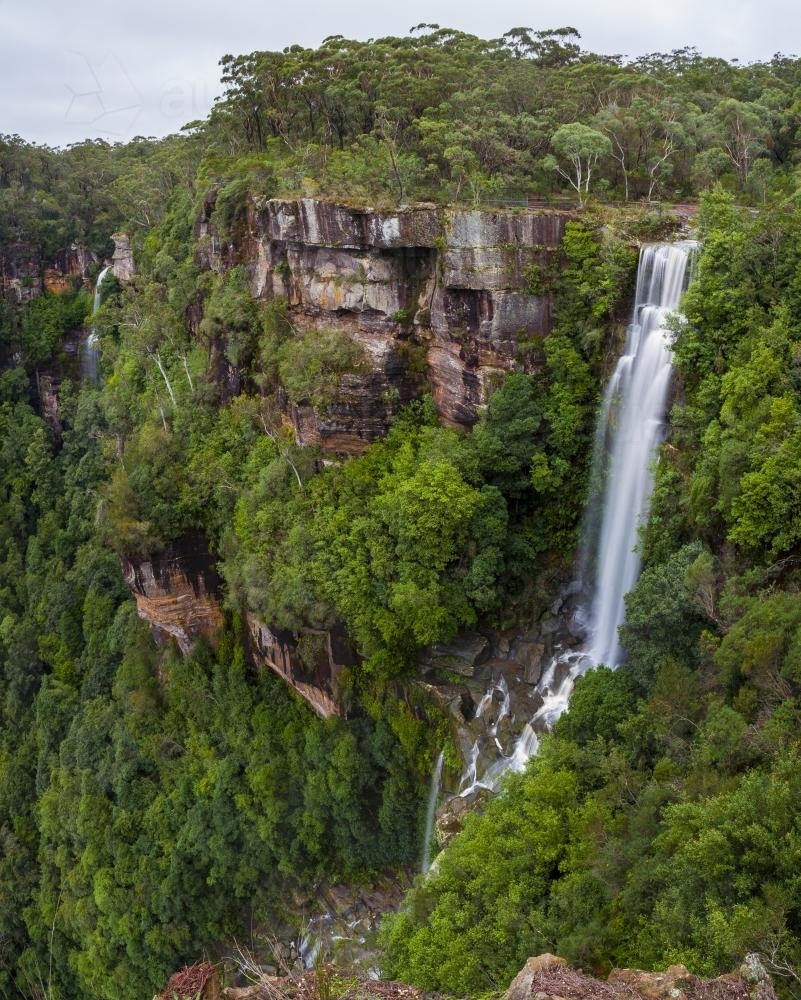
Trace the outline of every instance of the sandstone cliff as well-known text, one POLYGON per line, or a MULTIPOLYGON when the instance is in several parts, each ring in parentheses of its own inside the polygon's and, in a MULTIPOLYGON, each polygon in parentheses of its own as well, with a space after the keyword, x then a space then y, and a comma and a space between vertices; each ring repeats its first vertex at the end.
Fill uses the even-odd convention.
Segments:
MULTIPOLYGON (((138 616, 149 624, 158 642, 175 641, 182 652, 187 653, 201 636, 212 644, 223 621, 219 576, 201 538, 186 539, 167 552, 147 560, 125 560, 123 566, 124 578, 136 601, 138 616)), ((250 614, 247 618, 251 658, 256 665, 271 669, 300 694, 321 717, 343 714, 337 695, 337 680, 343 668, 356 662, 356 655, 341 627, 325 632, 309 632, 298 635, 273 630, 250 614)))
MULTIPOLYGON (((451 209, 422 205, 385 212, 310 199, 251 202, 229 245, 222 245, 214 226, 215 192, 210 192, 196 229, 200 265, 218 271, 237 265, 246 267, 252 296, 265 300, 278 296, 288 300, 292 326, 299 331, 332 328, 344 331, 360 346, 367 363, 362 370, 342 375, 335 400, 322 412, 309 404, 285 405, 300 444, 315 444, 334 453, 357 453, 386 432, 389 420, 402 404, 430 390, 444 423, 465 427, 471 426, 498 376, 522 366, 520 342, 547 335, 553 323, 551 294, 538 288, 531 274, 555 264, 569 213, 545 210, 515 212, 451 209)), ((171 637, 186 651, 200 634, 211 638, 221 621, 216 579, 210 567, 198 571, 194 555, 178 551, 159 561, 126 565, 126 577, 135 595, 140 616, 149 621, 158 635, 171 637)), ((357 659, 339 632, 296 635, 275 632, 269 623, 248 619, 253 660, 272 669, 298 691, 322 717, 341 713, 336 686, 341 669, 357 659)), ((115 234, 114 274, 127 281, 135 270, 126 236, 115 234)), ((475 682, 466 714, 483 695, 486 670, 475 682)), ((433 650, 430 668, 454 650, 433 650)), ((473 677, 476 656, 461 671, 473 677)))
POLYGON ((43 290, 58 293, 78 287, 86 276, 87 271, 94 258, 87 249, 79 244, 74 243, 51 259, 43 259, 39 246, 26 242, 19 242, 0 248, 0 296, 18 303, 24 303, 42 294, 43 290))
POLYGON ((137 562, 126 560, 123 565, 124 579, 136 599, 138 616, 150 624, 158 640, 174 639, 185 654, 201 635, 212 641, 222 622, 222 615, 219 597, 219 579, 201 540, 194 540, 185 545, 150 560, 137 562))
POLYGON ((213 269, 245 264, 253 296, 266 300, 279 295, 288 301, 293 324, 298 330, 331 327, 348 332, 369 359, 369 372, 344 376, 336 402, 323 415, 306 406, 292 407, 290 414, 300 444, 318 444, 330 451, 354 453, 385 432, 389 418, 400 404, 429 389, 445 424, 470 427, 499 375, 522 366, 519 342, 548 334, 552 324, 552 297, 532 277, 540 268, 548 268, 558 253, 569 213, 546 210, 519 212, 449 209, 423 205, 382 212, 312 199, 271 200, 251 205, 230 246, 221 246, 213 225, 214 193, 210 195, 197 228, 201 265, 213 269))

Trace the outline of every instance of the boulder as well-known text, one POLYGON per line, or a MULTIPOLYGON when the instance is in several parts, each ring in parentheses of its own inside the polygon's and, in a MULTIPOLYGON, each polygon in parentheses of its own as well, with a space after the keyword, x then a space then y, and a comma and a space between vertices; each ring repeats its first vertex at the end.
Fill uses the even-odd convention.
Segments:
POLYGON ((566 960, 550 953, 545 953, 528 959, 525 965, 512 982, 505 996, 505 1000, 531 1000, 541 994, 546 995, 541 988, 544 973, 567 966, 566 960))
POLYGON ((739 970, 739 976, 748 984, 751 1000, 776 1000, 776 996, 772 981, 765 968, 759 955, 755 953, 750 953, 745 956, 744 961, 739 970))
POLYGON ((515 662, 520 664, 524 681, 528 684, 535 685, 539 682, 542 672, 542 663, 545 652, 544 643, 524 640, 516 642, 511 655, 515 662))
POLYGON ((424 652, 422 662, 427 669, 450 671, 468 677, 472 677, 477 666, 488 653, 490 643, 487 638, 476 633, 466 633, 447 644, 438 644, 431 646, 424 652))

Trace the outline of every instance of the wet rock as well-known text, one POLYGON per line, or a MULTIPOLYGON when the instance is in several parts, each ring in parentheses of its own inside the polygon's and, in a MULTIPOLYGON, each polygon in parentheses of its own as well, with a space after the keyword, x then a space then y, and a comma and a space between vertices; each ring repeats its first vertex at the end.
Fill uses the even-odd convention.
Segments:
POLYGON ((556 691, 561 687, 572 667, 571 663, 564 661, 558 661, 555 666, 553 681, 551 688, 552 691, 556 691))
POLYGON ((470 721, 475 713, 475 702, 468 688, 463 685, 441 685, 421 684, 421 686, 438 705, 458 722, 465 723, 470 721))
POLYGON ((474 633, 467 633, 446 644, 437 644, 428 648, 423 655, 422 663, 426 668, 434 670, 452 671, 467 677, 473 677, 477 665, 488 655, 489 643, 487 637, 474 633))
POLYGON ((542 664, 545 652, 544 643, 524 640, 516 643, 514 649, 514 661, 521 665, 523 679, 527 684, 535 685, 539 682, 542 672, 542 664))
POLYGON ((562 624, 560 619, 555 615, 547 612, 540 621, 540 631, 542 636, 551 636, 558 632, 562 624))
POLYGON ((462 796, 458 795, 445 802, 438 810, 436 815, 435 828, 437 843, 443 848, 462 830, 466 816, 480 807, 486 800, 489 794, 485 789, 477 788, 468 795, 462 796))

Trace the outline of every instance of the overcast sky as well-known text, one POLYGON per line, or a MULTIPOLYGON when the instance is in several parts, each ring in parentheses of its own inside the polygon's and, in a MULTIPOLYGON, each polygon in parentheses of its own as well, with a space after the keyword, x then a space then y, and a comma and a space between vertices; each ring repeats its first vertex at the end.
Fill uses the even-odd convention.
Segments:
POLYGON ((206 114, 219 90, 218 59, 225 53, 239 54, 259 49, 279 50, 293 43, 315 46, 332 33, 360 39, 405 33, 419 22, 432 22, 490 38, 519 25, 537 30, 572 25, 582 34, 582 47, 601 53, 634 56, 691 45, 703 53, 746 62, 770 59, 774 53, 797 54, 801 48, 801 4, 794 0, 562 0, 558 5, 537 0, 389 0, 260 0, 121 0, 105 4, 74 0, 0 0, 0 132, 55 146, 97 137, 119 142, 137 135, 163 136, 206 114))

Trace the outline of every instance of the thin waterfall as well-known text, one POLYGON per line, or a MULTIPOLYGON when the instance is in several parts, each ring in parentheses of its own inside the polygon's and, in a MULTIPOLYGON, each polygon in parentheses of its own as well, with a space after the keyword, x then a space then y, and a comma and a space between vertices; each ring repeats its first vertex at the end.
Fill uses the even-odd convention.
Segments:
POLYGON ((460 786, 458 794, 463 797, 470 795, 477 785, 477 766, 480 749, 480 744, 477 739, 471 747, 465 771, 460 780, 460 786))
POLYGON ((437 803, 441 789, 444 755, 441 750, 436 760, 431 780, 427 805, 421 867, 422 875, 427 873, 431 864, 431 844, 437 803))
POLYGON ((675 313, 686 285, 690 252, 695 243, 645 245, 641 250, 632 318, 627 334, 627 343, 606 391, 598 424, 591 482, 603 482, 599 536, 584 545, 585 552, 595 550, 591 604, 586 618, 590 639, 586 652, 594 663, 617 666, 623 656, 617 632, 624 619, 624 598, 639 577, 640 558, 637 546, 639 528, 647 518, 653 483, 653 464, 656 448, 662 439, 664 415, 672 367, 670 336, 666 323, 669 313, 675 313))
MULTIPOLYGON (((82 371, 84 380, 90 382, 97 382, 99 354, 97 329, 93 325, 85 343, 83 356, 82 371)), ((93 314, 97 313, 101 305, 101 291, 103 282, 107 274, 111 269, 111 264, 102 269, 98 276, 95 289, 93 304, 93 314)))

